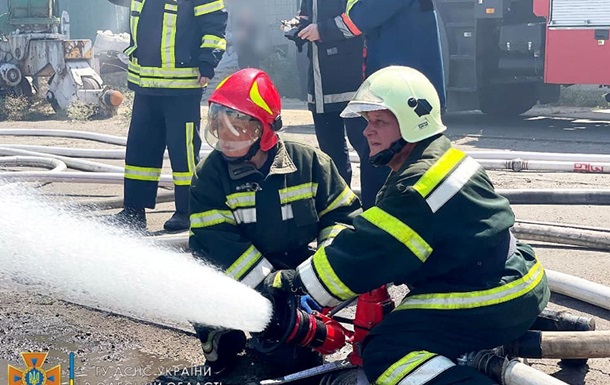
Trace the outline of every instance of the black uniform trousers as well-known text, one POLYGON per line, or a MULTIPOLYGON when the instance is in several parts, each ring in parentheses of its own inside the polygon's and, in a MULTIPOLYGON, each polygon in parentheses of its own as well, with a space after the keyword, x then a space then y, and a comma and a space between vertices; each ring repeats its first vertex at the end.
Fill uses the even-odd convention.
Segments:
POLYGON ((346 132, 350 143, 358 154, 360 159, 361 200, 364 209, 374 206, 376 195, 383 185, 390 171, 388 167, 375 167, 369 161, 369 154, 370 150, 366 139, 362 133, 368 124, 364 118, 352 118, 344 119, 339 116, 340 111, 321 113, 313 113, 316 136, 321 150, 330 156, 337 167, 340 174, 345 180, 347 184, 351 186, 352 171, 347 144, 345 137, 346 132))
POLYGON ((201 147, 200 128, 201 113, 200 108, 201 94, 174 96, 149 95, 136 93, 133 105, 131 122, 128 135, 126 153, 126 169, 124 189, 124 206, 138 209, 155 207, 158 184, 165 149, 168 149, 174 179, 176 211, 189 213, 189 195, 190 181, 199 160, 199 152, 201 147))

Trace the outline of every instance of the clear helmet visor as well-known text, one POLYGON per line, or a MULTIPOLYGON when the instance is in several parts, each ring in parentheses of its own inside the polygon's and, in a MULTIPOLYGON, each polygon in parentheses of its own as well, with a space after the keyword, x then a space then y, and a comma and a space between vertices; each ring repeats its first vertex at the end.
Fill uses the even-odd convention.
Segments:
POLYGON ((222 152, 225 156, 232 157, 240 157, 246 155, 251 145, 259 139, 262 133, 262 126, 260 122, 253 117, 235 110, 216 103, 211 103, 208 110, 207 123, 204 132, 205 139, 210 146, 222 152))

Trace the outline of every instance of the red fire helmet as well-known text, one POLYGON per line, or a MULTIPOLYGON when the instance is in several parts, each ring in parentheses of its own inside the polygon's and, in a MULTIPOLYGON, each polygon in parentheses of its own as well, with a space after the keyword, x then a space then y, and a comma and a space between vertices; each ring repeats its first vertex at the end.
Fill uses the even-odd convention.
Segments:
POLYGON ((216 103, 253 117, 262 123, 263 131, 261 136, 260 147, 263 151, 269 151, 277 142, 276 131, 280 129, 282 124, 280 115, 281 111, 281 101, 279 93, 267 73, 259 69, 247 68, 236 72, 221 81, 209 99, 209 103, 216 103))

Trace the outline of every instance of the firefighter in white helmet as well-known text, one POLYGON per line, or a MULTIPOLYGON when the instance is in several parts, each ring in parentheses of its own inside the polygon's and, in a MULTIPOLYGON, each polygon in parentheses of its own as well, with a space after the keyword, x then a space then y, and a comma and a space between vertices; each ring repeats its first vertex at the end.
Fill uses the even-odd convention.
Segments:
POLYGON ((347 117, 362 115, 369 121, 364 133, 371 148, 370 161, 390 167, 392 172, 377 197, 376 205, 355 218, 352 228, 343 229, 330 244, 321 247, 295 270, 281 270, 267 277, 265 284, 273 295, 284 293, 309 293, 321 306, 333 306, 388 283, 408 285, 410 291, 394 311, 369 333, 362 346, 363 368, 369 383, 380 384, 441 385, 453 384, 488 385, 495 382, 474 369, 456 364, 456 358, 467 352, 496 347, 511 341, 527 331, 548 302, 550 294, 544 271, 530 246, 515 239, 510 230, 514 223, 514 215, 507 200, 496 193, 485 171, 474 159, 452 146, 443 133, 446 129, 441 119, 439 98, 433 86, 425 76, 412 68, 395 66, 383 68, 366 79, 342 114, 347 117))

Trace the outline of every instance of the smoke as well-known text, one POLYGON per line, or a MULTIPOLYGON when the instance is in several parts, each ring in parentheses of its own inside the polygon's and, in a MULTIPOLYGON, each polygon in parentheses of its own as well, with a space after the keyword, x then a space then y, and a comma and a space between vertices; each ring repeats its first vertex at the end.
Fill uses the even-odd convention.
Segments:
POLYGON ((209 325, 255 332, 263 330, 271 317, 271 304, 257 292, 186 254, 165 250, 138 236, 126 234, 44 198, 24 185, 3 183, 0 179, 0 281, 25 284, 29 289, 58 298, 89 305, 97 305, 105 309, 151 321, 174 323, 197 322, 209 325))

